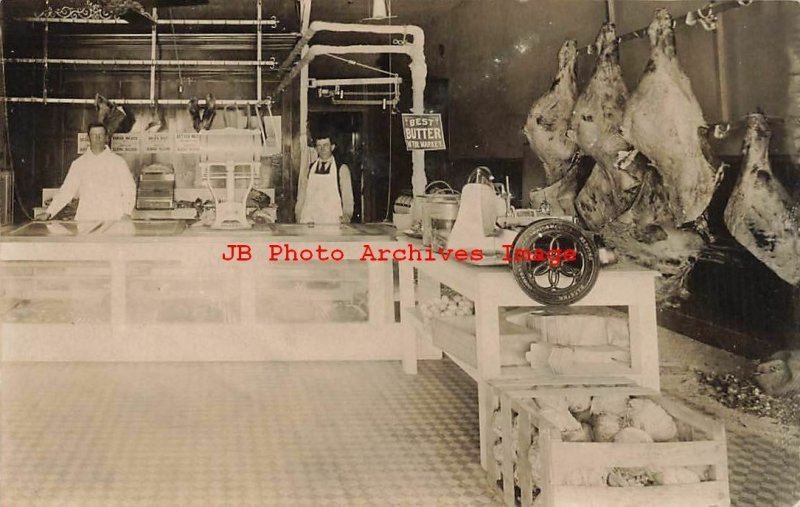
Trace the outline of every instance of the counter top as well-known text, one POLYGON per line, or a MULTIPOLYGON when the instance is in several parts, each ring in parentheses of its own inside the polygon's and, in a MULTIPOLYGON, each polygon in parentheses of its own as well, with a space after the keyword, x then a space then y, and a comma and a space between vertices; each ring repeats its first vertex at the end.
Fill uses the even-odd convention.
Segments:
POLYGON ((133 220, 128 221, 96 222, 55 221, 30 222, 19 226, 4 228, 0 233, 0 242, 12 243, 27 242, 82 242, 97 243, 127 241, 139 242, 177 240, 217 241, 222 240, 230 242, 266 239, 270 241, 321 241, 352 242, 394 239, 397 232, 392 225, 380 223, 358 224, 326 224, 322 225, 294 224, 256 224, 250 229, 239 229, 219 230, 198 224, 190 225, 184 220, 133 220))

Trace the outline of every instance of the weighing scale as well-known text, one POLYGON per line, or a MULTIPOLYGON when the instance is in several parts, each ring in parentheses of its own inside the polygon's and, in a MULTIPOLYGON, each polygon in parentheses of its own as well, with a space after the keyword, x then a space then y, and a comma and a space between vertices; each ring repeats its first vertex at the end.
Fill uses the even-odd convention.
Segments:
POLYGON ((218 130, 205 130, 200 132, 200 166, 203 181, 209 189, 215 206, 215 218, 211 228, 216 229, 243 229, 252 228, 246 217, 246 204, 248 196, 254 185, 260 170, 261 139, 259 130, 226 128, 218 130), (214 182, 223 182, 222 186, 214 186, 214 182))

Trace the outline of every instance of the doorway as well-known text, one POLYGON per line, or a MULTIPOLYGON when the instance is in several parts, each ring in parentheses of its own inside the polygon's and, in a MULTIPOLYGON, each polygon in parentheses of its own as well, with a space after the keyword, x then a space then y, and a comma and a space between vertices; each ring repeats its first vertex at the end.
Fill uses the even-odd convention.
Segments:
POLYGON ((333 137, 332 141, 336 146, 334 157, 338 165, 346 164, 350 169, 354 203, 352 222, 363 223, 363 182, 364 138, 362 128, 364 124, 363 113, 359 111, 310 111, 308 119, 309 135, 309 141, 312 145, 317 134, 322 130, 329 131, 333 137))

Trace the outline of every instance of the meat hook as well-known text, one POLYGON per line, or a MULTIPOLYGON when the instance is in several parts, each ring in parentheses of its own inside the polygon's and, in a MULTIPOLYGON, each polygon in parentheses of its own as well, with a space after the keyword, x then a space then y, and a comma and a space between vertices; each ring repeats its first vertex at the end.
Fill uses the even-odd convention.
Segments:
POLYGON ((714 132, 713 134, 716 139, 722 139, 727 136, 729 132, 731 127, 729 123, 725 123, 723 124, 718 124, 714 126, 714 132))
POLYGON ((703 13, 702 9, 698 9, 696 12, 700 22, 705 30, 710 31, 716 30, 717 24, 717 17, 713 11, 712 5, 708 5, 707 9, 707 13, 703 13))

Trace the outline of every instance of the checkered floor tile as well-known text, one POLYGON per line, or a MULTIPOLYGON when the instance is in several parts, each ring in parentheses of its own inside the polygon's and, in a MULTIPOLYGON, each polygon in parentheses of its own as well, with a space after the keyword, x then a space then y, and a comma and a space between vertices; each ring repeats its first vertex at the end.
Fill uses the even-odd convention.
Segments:
MULTIPOLYGON (((16 364, 3 366, 0 465, 0 503, 3 507, 230 506, 450 506, 501 505, 498 496, 487 486, 479 461, 477 391, 474 382, 449 361, 421 361, 419 376, 404 375, 398 362, 318 363, 128 363, 16 364)), ((800 450, 778 449, 765 440, 728 433, 732 501, 735 506, 792 506, 800 497, 800 450)))
POLYGON ((405 376, 398 363, 237 363, 197 364, 21 364, 6 366, 2 373, 2 454, 0 462, 0 505, 5 506, 317 506, 325 505, 362 506, 500 505, 487 485, 479 461, 477 394, 474 383, 449 362, 422 362, 418 376, 405 376))

